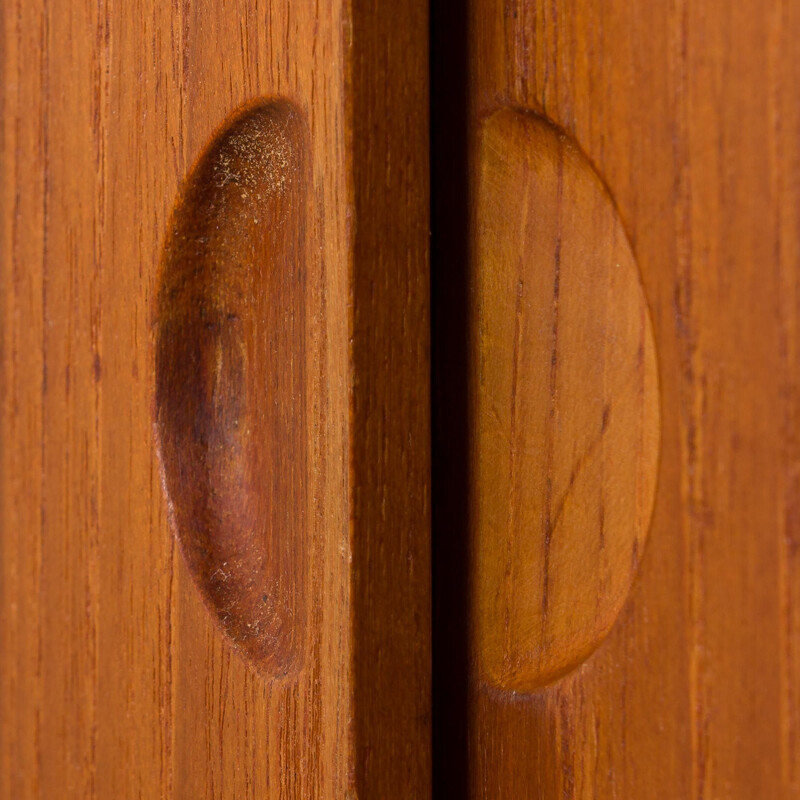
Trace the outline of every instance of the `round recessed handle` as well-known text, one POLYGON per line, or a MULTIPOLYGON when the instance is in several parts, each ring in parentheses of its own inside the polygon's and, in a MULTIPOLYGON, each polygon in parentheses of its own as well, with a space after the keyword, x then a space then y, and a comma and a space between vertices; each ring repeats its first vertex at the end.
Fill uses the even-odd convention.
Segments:
POLYGON ((235 646, 258 667, 278 677, 296 671, 302 662, 307 611, 308 529, 307 521, 306 326, 306 216, 308 156, 307 129, 303 114, 289 102, 279 100, 253 105, 224 125, 193 168, 175 210, 162 264, 156 327, 156 431, 173 528, 190 571, 209 609, 235 646))
POLYGON ((482 681, 507 690, 530 691, 559 677, 585 659, 609 632, 626 598, 645 542, 653 504, 659 435, 659 412, 656 358, 651 324, 634 257, 612 200, 589 161, 569 137, 533 113, 503 109, 484 121, 480 130, 472 216, 472 453, 469 496, 471 527, 471 627, 478 671, 482 681))

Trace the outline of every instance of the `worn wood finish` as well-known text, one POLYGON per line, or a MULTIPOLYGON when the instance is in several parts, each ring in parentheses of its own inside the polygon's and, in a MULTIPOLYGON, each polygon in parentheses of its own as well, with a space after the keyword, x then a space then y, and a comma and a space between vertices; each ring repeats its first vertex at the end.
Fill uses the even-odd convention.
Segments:
MULTIPOLYGON (((0 797, 304 798, 426 796, 429 791, 428 487, 427 376, 427 125, 425 4, 208 2, 196 4, 127 0, 93 3, 12 0, 2 6, 0 204, 2 395, 0 479, 0 797), (277 98, 292 102, 307 122, 308 166, 304 323, 306 462, 306 517, 305 644, 292 656, 259 671, 233 647, 206 606, 169 529, 155 449, 156 374, 158 327, 175 309, 158 314, 159 264, 180 186, 222 122, 245 103, 277 98)), ((291 368, 282 377, 299 393, 291 368)), ((284 328, 287 349, 297 329, 284 328)))
POLYGON ((306 293, 307 258, 307 195, 309 184, 306 125, 300 112, 286 102, 272 101, 244 111, 222 130, 193 171, 174 216, 163 259, 156 327, 156 409, 157 441, 171 521, 189 567, 212 612, 240 650, 272 678, 296 672, 302 662, 307 627, 308 557, 307 501, 310 476, 306 456, 310 444, 306 405, 313 411, 315 399, 306 392, 306 353, 306 293))
POLYGON ((556 679, 585 659, 608 633, 625 601, 644 546, 652 510, 659 431, 656 365, 651 324, 633 256, 613 204, 587 159, 566 135, 532 113, 503 108, 481 122, 477 143, 476 183, 471 213, 472 261, 469 279, 475 291, 470 311, 473 330, 469 372, 473 450, 469 489, 471 529, 470 631, 480 679, 504 691, 530 691, 556 679))
POLYGON ((454 8, 434 18, 435 98, 442 97, 461 71, 470 75, 464 95, 447 100, 456 123, 434 114, 434 129, 450 149, 435 181, 434 230, 446 238, 434 245, 436 339, 453 344, 447 326, 464 321, 465 297, 455 310, 442 289, 463 277, 463 267, 449 256, 464 214, 462 200, 475 173, 465 169, 476 146, 450 131, 502 105, 542 112, 574 137, 608 184, 632 244, 653 318, 660 371, 662 442, 653 525, 629 602, 610 635, 587 663, 549 688, 524 696, 499 695, 459 676, 458 664, 467 662, 473 647, 447 595, 466 590, 452 571, 466 527, 458 446, 449 447, 465 424, 443 370, 458 384, 465 365, 446 360, 437 341, 434 374, 438 383, 435 454, 457 473, 436 497, 435 532, 450 560, 437 569, 437 623, 452 646, 434 651, 437 674, 450 675, 449 703, 438 699, 445 678, 435 681, 437 788, 448 796, 499 798, 787 798, 800 796, 800 594, 798 506, 800 472, 798 358, 800 163, 797 158, 800 9, 791 2, 685 0, 669 3, 621 0, 568 0, 556 4, 530 0, 471 0, 466 19, 454 8), (446 41, 459 26, 468 33, 469 48, 447 50, 446 41))

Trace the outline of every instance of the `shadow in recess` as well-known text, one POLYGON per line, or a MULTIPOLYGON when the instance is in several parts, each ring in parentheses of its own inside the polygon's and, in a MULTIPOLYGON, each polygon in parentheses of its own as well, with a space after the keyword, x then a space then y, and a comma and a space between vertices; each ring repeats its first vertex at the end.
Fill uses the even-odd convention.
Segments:
POLYGON ((432 400, 433 440, 432 444, 433 674, 433 797, 457 800, 467 796, 469 783, 468 732, 468 520, 467 493, 469 470, 468 353, 470 333, 468 327, 468 53, 466 0, 432 0, 430 39, 431 112, 431 228, 432 400))

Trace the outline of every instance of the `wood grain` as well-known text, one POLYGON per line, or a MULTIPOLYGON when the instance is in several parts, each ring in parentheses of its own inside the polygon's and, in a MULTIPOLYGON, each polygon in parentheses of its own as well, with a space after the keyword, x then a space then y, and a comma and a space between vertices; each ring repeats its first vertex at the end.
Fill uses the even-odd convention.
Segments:
POLYGON ((435 554, 449 557, 436 571, 435 787, 446 796, 501 798, 794 798, 800 796, 800 650, 798 428, 800 409, 798 358, 800 167, 797 154, 800 9, 784 0, 766 2, 569 0, 556 4, 530 0, 472 0, 464 10, 452 7, 433 16, 434 87, 434 133, 434 203, 435 474, 452 471, 434 495, 435 554), (469 295, 444 291, 464 278, 457 233, 467 225, 464 199, 474 191, 475 124, 498 105, 529 109, 548 117, 574 138, 607 182, 636 256, 653 321, 659 359, 662 439, 653 524, 629 601, 605 643, 576 672, 530 696, 498 696, 464 676, 473 648, 457 608, 468 605, 463 579, 453 573, 469 559, 461 544, 470 521, 464 506, 467 469, 460 467, 465 365, 454 327, 466 328, 469 295), (467 44, 459 48, 447 44, 460 29, 467 44))
POLYGON ((322 798, 428 796, 430 779, 428 440, 427 203, 427 48, 425 3, 173 2, 106 0, 95 3, 12 0, 2 5, 0 57, 0 213, 2 388, 0 479, 0 797, 322 798), (242 657, 208 611, 169 529, 154 440, 159 265, 176 200, 193 167, 225 120, 244 105, 276 98, 290 102, 307 121, 309 179, 304 301, 307 497, 306 640, 293 677, 276 680, 242 657))
POLYGON ((471 530, 470 625, 480 679, 501 690, 528 692, 556 679, 585 659, 608 633, 626 599, 644 547, 652 510, 659 436, 656 362, 651 324, 631 250, 611 200, 587 159, 567 136, 534 114, 503 108, 482 121, 478 136, 475 197, 471 215, 473 300, 470 313, 474 332, 470 357, 472 464, 469 487, 471 530))

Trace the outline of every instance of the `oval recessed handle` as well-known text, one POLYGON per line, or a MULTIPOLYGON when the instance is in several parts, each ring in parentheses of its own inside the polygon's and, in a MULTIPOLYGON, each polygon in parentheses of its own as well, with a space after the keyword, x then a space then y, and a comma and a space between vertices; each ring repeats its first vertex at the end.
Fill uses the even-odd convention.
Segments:
POLYGON ((504 109, 485 120, 479 133, 476 194, 473 209, 472 403, 473 463, 470 480, 472 534, 471 623, 480 679, 502 689, 528 692, 559 677, 585 659, 608 633, 626 599, 648 530, 653 503, 660 424, 655 350, 651 324, 634 257, 612 200, 586 157, 567 136, 533 113, 504 109))
POLYGON ((224 126, 194 166, 175 210, 163 258, 156 324, 156 431, 172 524, 187 564, 207 604, 232 642, 259 668, 278 676, 296 671, 302 661, 307 609, 306 587, 308 567, 306 377, 306 207, 308 180, 308 134, 303 114, 288 101, 276 100, 249 107, 224 126))

